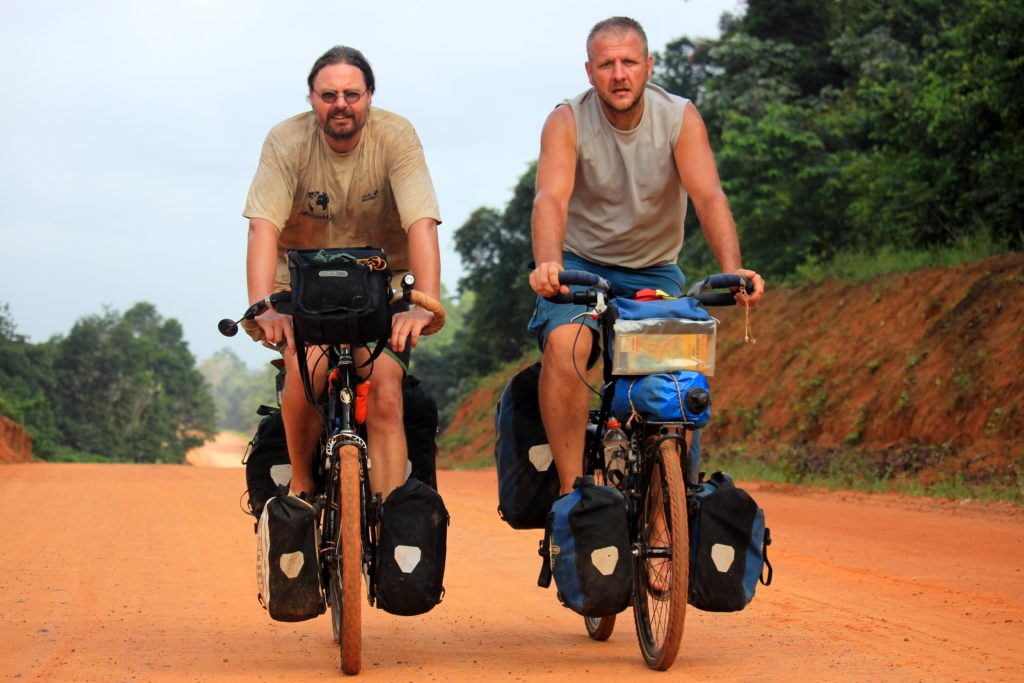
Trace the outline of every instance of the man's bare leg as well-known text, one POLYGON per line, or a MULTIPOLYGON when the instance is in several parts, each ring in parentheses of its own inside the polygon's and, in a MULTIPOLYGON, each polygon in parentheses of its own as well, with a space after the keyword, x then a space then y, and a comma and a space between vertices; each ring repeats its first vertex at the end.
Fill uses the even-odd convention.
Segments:
POLYGON ((584 435, 588 418, 588 389, 577 373, 576 367, 586 376, 586 364, 592 348, 593 334, 589 328, 575 324, 561 325, 549 334, 545 346, 539 385, 541 414, 560 480, 561 494, 570 493, 575 479, 582 475, 583 465, 584 435))
MULTIPOLYGON (((374 362, 370 378, 371 386, 368 398, 366 428, 371 459, 370 478, 372 491, 382 493, 382 498, 386 499, 390 492, 402 484, 405 480, 408 453, 403 421, 403 400, 402 391, 403 369, 394 359, 386 354, 381 354, 374 362)), ((357 364, 365 360, 364 351, 360 351, 357 357, 357 364)))
MULTIPOLYGON (((298 365, 299 354, 285 352, 285 380, 282 396, 282 415, 292 472, 291 489, 295 494, 306 493, 312 495, 315 491, 315 486, 312 459, 320 434, 320 416, 318 408, 308 402, 299 374, 298 365)), ((305 356, 314 390, 314 395, 319 395, 324 386, 327 359, 323 357, 323 351, 317 347, 309 347, 305 356)))

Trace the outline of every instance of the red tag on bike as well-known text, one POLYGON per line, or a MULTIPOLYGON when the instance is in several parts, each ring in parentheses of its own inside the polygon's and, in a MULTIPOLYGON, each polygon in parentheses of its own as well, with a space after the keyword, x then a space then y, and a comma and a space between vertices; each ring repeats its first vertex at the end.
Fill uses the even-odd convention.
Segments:
POLYGON ((371 383, 368 379, 356 386, 355 411, 355 418, 357 423, 361 424, 365 423, 367 415, 367 406, 368 394, 370 390, 371 383))

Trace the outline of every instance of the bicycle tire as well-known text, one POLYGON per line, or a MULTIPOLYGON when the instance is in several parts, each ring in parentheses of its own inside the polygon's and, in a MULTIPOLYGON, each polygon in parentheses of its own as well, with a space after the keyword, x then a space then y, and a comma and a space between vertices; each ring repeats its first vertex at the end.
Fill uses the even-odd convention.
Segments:
POLYGON ((616 614, 604 617, 584 617, 585 626, 589 637, 593 640, 601 642, 608 640, 614 629, 616 618, 616 614))
MULTIPOLYGON (((604 617, 584 617, 584 623, 589 637, 593 640, 601 642, 606 641, 611 635, 614 629, 616 618, 616 614, 604 617)), ((592 471, 596 484, 601 485, 605 484, 603 465, 600 467, 595 467, 592 471)))
POLYGON ((634 614, 638 639, 645 662, 651 669, 666 670, 675 662, 684 628, 688 592, 689 544, 685 492, 682 473, 680 441, 676 439, 662 440, 649 459, 651 465, 649 475, 645 480, 638 507, 638 539, 640 550, 634 561, 634 614), (663 509, 669 538, 650 538, 659 506, 663 509), (651 557, 652 551, 669 551, 669 561, 662 557, 651 557), (652 587, 652 572, 656 581, 667 588, 652 587))
POLYGON ((361 518, 360 451, 354 444, 341 447, 339 454, 339 510, 337 528, 337 541, 339 572, 341 577, 341 630, 339 642, 341 672, 351 676, 359 673, 361 666, 361 605, 362 601, 361 578, 362 548, 360 528, 361 518))

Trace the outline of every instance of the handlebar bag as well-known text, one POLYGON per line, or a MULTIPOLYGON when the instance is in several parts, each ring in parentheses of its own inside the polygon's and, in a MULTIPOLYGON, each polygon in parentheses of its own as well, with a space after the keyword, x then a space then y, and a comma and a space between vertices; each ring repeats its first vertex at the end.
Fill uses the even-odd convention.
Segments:
POLYGON ((288 260, 292 291, 293 324, 302 342, 321 345, 383 343, 390 334, 391 316, 389 301, 391 273, 384 252, 376 247, 288 250, 288 260))
POLYGON ((700 610, 722 612, 742 610, 753 599, 757 584, 770 585, 772 578, 772 568, 767 556, 767 548, 771 541, 769 529, 765 527, 765 514, 748 493, 737 487, 727 473, 717 472, 703 482, 690 503, 690 570, 688 603, 700 610), (767 566, 768 572, 765 578, 763 569, 767 566))
POLYGON ((697 371, 709 376, 714 375, 717 322, 694 298, 685 297, 677 299, 643 300, 615 299, 609 303, 605 316, 610 330, 608 344, 611 354, 613 375, 635 375, 683 370, 697 371))
POLYGON ((619 377, 615 383, 611 409, 614 416, 622 422, 629 423, 634 420, 662 422, 682 422, 697 428, 705 426, 708 422, 711 414, 709 385, 705 376, 698 372, 680 370, 668 373, 658 373, 637 377, 619 377))
POLYGON ((538 388, 541 364, 537 363, 520 371, 506 385, 496 406, 494 423, 496 436, 494 453, 498 480, 498 512, 500 517, 514 529, 543 529, 552 504, 558 496, 560 487, 558 476, 540 412, 538 388))
POLYGON ((614 299, 608 303, 607 314, 613 323, 618 320, 677 319, 695 320, 702 321, 711 320, 712 316, 692 297, 646 300, 619 298, 614 299))

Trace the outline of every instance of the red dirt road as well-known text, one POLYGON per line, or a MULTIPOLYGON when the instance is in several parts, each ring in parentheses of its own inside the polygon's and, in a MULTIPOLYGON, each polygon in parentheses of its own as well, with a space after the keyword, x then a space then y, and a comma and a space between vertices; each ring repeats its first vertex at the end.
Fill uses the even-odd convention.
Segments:
MULTIPOLYGON (((410 681, 529 680, 619 681, 627 677, 646 680, 901 681, 991 681, 1024 679, 1024 515, 1019 508, 813 492, 792 488, 749 487, 765 509, 775 542, 769 553, 776 569, 774 586, 760 588, 754 602, 740 614, 708 614, 690 610, 680 658, 667 676, 644 668, 627 610, 606 644, 588 640, 580 618, 558 605, 553 591, 536 588, 538 532, 513 532, 497 518, 495 472, 441 472, 440 487, 451 513, 445 602, 421 618, 400 618, 364 607, 363 672, 353 680, 410 681)), ((196 467, 25 464, 0 466, 0 516, 5 532, 0 558, 0 679, 25 681, 132 680, 308 680, 340 677, 328 617, 293 625, 272 622, 255 601, 255 544, 251 521, 238 510, 245 479, 241 470, 196 467)))

